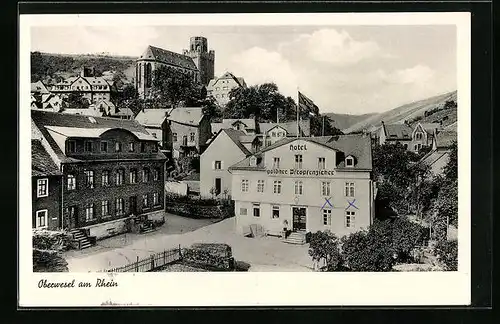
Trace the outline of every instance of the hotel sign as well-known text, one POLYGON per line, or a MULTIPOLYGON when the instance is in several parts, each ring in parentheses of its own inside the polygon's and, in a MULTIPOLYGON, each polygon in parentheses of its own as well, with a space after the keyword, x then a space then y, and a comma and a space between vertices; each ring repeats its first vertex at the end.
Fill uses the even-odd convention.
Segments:
POLYGON ((268 176, 280 176, 303 177, 330 177, 335 175, 335 170, 305 169, 267 169, 266 172, 268 176))

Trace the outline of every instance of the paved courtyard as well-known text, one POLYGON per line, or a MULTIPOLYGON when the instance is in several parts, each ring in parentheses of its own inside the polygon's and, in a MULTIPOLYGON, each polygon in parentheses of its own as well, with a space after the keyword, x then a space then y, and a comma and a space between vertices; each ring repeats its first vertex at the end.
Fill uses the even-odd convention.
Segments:
POLYGON ((79 251, 67 251, 65 255, 70 272, 92 272, 120 266, 136 261, 138 256, 141 259, 157 252, 181 246, 187 247, 194 243, 226 243, 232 247, 233 255, 237 261, 246 263, 250 265, 249 271, 312 271, 312 262, 307 252, 309 245, 293 245, 282 242, 279 238, 270 237, 256 238, 247 238, 235 233, 235 217, 221 221, 201 219, 192 219, 175 215, 167 214, 165 224, 157 231, 145 234, 124 234, 111 238, 99 241, 95 247, 79 251))

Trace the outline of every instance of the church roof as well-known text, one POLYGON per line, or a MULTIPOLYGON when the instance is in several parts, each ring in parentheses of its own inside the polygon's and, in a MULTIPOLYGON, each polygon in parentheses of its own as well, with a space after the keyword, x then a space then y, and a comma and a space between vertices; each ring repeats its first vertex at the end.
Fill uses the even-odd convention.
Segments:
POLYGON ((197 68, 192 58, 188 56, 177 53, 167 50, 149 45, 144 54, 140 56, 139 60, 142 59, 153 59, 162 63, 177 66, 185 69, 196 70, 197 68))

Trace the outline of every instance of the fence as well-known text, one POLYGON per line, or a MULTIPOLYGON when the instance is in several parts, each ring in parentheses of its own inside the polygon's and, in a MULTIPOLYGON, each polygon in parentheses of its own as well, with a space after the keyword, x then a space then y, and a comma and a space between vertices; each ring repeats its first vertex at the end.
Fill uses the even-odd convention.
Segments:
POLYGON ((137 261, 128 265, 107 270, 104 272, 149 272, 170 264, 174 263, 178 261, 182 260, 182 250, 180 246, 178 248, 167 250, 154 254, 141 260, 137 256, 137 261))

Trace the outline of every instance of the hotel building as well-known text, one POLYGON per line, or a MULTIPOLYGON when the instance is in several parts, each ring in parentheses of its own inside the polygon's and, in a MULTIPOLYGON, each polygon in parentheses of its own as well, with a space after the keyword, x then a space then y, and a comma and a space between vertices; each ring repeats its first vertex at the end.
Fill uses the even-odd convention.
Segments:
POLYGON ((232 198, 235 202, 235 211, 237 230, 242 234, 248 233, 251 226, 260 225, 266 234, 281 235, 284 228, 301 233, 329 230, 339 236, 367 228, 373 223, 375 188, 371 175, 372 165, 371 138, 367 135, 358 134, 337 136, 285 138, 258 152, 250 155, 227 169, 232 175, 232 198))

